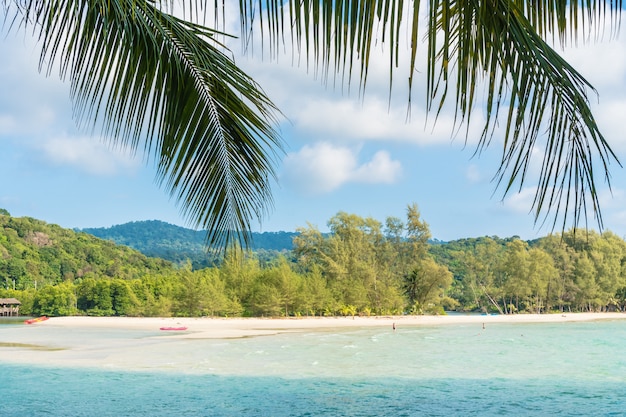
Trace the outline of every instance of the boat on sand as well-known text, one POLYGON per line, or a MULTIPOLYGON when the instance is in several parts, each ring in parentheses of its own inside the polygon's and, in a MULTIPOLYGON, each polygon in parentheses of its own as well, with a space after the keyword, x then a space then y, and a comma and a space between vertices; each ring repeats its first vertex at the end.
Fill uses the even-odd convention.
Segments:
POLYGON ((33 324, 48 320, 49 318, 46 316, 41 316, 36 318, 30 319, 28 319, 23 322, 26 324, 33 324))

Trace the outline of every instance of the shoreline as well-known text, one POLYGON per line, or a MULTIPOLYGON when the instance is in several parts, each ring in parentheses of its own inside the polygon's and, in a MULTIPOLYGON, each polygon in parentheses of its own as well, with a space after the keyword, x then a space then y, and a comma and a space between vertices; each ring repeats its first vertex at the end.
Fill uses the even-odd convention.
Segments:
POLYGON ((623 409, 624 389, 620 388, 626 366, 619 353, 626 335, 626 314, 557 314, 549 315, 413 317, 268 319, 108 318, 66 317, 30 325, 0 325, 0 366, 3 370, 9 409, 14 415, 47 414, 167 416, 174 415, 238 415, 265 414, 279 417, 299 414, 320 417, 331 414, 362 415, 416 415, 425 414, 458 415, 522 415, 532 413, 592 415, 598 411, 619 416, 623 409), (173 332, 159 332, 159 325, 187 324, 195 335, 212 327, 215 337, 221 329, 275 332, 311 330, 266 337, 231 339, 188 339, 173 332), (390 323, 399 326, 394 333, 390 323))
POLYGON ((83 316, 53 317, 48 320, 31 325, 37 326, 69 328, 73 327, 157 331, 162 327, 187 327, 185 331, 161 331, 169 337, 222 339, 274 335, 284 333, 324 330, 372 327, 386 327, 393 328, 428 326, 484 324, 549 323, 582 322, 604 320, 626 320, 626 313, 609 313, 518 314, 514 315, 469 315, 457 314, 441 316, 402 316, 340 317, 246 318, 199 318, 177 317, 162 318, 150 317, 93 317, 83 316))
MULTIPOLYGON (((568 313, 564 314, 474 315, 414 316, 271 318, 176 318, 92 317, 81 316, 55 317, 31 324, 9 324, 0 326, 0 364, 5 363, 131 371, 173 371, 227 374, 241 374, 245 369, 266 366, 263 346, 273 346, 272 336, 285 335, 316 335, 309 340, 323 340, 326 334, 345 333, 350 340, 351 332, 372 329, 377 333, 402 336, 405 332, 411 335, 415 329, 431 327, 448 327, 463 334, 479 336, 490 334, 489 330, 493 325, 530 324, 561 326, 577 322, 621 321, 626 319, 626 313, 568 313), (184 331, 160 331, 161 327, 187 327, 184 331), (231 348, 244 355, 235 360, 228 354, 231 348), (231 340, 242 341, 233 344, 231 340)), ((310 338, 294 337, 294 343, 299 344, 310 338)), ((279 355, 276 363, 281 363, 279 348, 274 354, 279 355)), ((480 338, 489 344, 489 338, 480 338)), ((280 343, 287 343, 283 337, 280 343)))

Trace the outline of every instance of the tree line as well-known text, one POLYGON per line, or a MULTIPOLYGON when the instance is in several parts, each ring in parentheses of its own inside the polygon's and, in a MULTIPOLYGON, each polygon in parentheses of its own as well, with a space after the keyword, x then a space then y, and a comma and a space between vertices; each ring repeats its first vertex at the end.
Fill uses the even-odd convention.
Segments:
POLYGON ((454 284, 448 291, 449 296, 457 300, 464 310, 477 310, 504 313, 528 312, 541 313, 560 311, 594 311, 623 310, 626 306, 626 242, 610 231, 602 233, 574 229, 564 233, 552 235, 530 242, 514 239, 482 238, 461 240, 445 247, 432 247, 431 251, 439 262, 447 266, 455 276, 454 284))
POLYGON ((416 314, 441 314, 451 310, 499 314, 623 310, 626 306, 626 242, 611 232, 573 230, 528 242, 516 238, 481 237, 433 244, 428 224, 422 220, 417 204, 408 205, 405 219, 389 217, 384 222, 340 212, 328 221, 330 233, 323 233, 312 225, 299 229, 294 239, 294 250, 268 259, 238 248, 227 250, 220 264, 194 271, 190 261, 182 266, 147 256, 131 249, 29 218, 16 219, 0 213, 0 283, 4 283, 0 297, 15 297, 21 301, 23 314, 42 315, 194 316, 292 316, 416 314))

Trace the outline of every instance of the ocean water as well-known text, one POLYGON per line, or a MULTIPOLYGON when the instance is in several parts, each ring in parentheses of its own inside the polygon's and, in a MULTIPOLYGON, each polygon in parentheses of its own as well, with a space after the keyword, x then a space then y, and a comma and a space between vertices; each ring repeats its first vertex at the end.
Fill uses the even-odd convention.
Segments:
POLYGON ((321 331, 224 340, 176 338, 155 332, 110 330, 64 329, 47 326, 0 325, 0 416, 504 416, 626 416, 626 320, 578 323, 538 324, 490 324, 484 329, 479 325, 448 325, 437 327, 368 328, 336 331, 321 331))

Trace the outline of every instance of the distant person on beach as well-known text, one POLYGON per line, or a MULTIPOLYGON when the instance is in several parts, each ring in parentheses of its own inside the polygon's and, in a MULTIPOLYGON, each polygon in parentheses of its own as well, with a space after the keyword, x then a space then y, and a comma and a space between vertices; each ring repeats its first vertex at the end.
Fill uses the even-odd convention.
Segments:
POLYGON ((397 330, 396 329, 395 321, 392 325, 393 331, 397 330))

